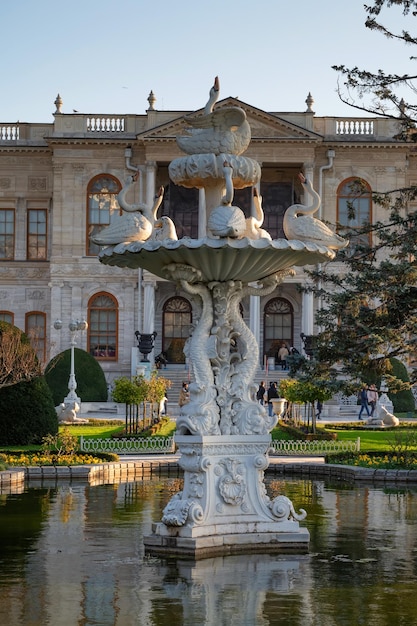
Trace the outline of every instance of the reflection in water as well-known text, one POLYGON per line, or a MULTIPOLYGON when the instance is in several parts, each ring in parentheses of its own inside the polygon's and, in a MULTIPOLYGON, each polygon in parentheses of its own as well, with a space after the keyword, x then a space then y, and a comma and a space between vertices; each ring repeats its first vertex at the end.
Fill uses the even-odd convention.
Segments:
POLYGON ((331 483, 315 480, 269 480, 268 495, 284 494, 309 513, 305 523, 311 535, 310 553, 301 556, 240 555, 193 561, 144 555, 143 536, 149 534, 152 522, 160 520, 164 505, 179 488, 180 479, 167 478, 93 487, 85 484, 69 484, 27 490, 24 494, 0 496, 0 623, 10 626, 227 626, 311 625, 316 626, 383 626, 415 623, 415 592, 417 580, 417 490, 331 483))

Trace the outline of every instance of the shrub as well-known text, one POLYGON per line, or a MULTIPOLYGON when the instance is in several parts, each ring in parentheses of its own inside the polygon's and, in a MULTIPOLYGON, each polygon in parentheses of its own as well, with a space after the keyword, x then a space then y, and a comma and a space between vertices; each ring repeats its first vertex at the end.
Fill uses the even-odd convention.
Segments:
POLYGON ((40 444, 45 436, 58 433, 58 421, 51 393, 44 377, 40 376, 29 381, 21 382, 12 386, 0 388, 0 445, 19 445, 40 444))
MULTIPOLYGON (((74 348, 74 366, 77 385, 76 393, 83 402, 103 402, 107 401, 107 385, 104 373, 100 365, 92 355, 85 351, 78 348, 74 348)), ((52 394, 55 406, 58 406, 68 394, 68 385, 71 366, 71 348, 55 356, 48 364, 45 371, 45 377, 52 394)))

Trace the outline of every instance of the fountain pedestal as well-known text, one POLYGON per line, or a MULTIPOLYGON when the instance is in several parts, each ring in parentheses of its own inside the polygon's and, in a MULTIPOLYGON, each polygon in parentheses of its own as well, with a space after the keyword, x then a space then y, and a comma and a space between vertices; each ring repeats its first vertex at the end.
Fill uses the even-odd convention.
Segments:
POLYGON ((188 556, 196 558, 245 552, 262 552, 275 553, 292 551, 305 552, 308 547, 309 531, 299 527, 299 521, 305 518, 306 514, 302 509, 299 515, 294 510, 291 501, 282 495, 272 500, 267 496, 263 481, 265 468, 269 465, 268 454, 270 443, 270 435, 188 436, 176 436, 176 442, 181 453, 180 464, 184 471, 184 490, 175 495, 165 509, 162 521, 153 525, 153 534, 144 538, 145 547, 148 552, 188 556))

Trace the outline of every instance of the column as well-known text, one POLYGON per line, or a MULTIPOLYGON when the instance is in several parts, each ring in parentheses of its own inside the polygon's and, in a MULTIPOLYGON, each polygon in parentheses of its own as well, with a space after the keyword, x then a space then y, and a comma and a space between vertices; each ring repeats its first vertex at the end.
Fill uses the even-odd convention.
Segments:
POLYGON ((206 204, 205 191, 202 187, 199 190, 199 197, 198 220, 198 238, 202 238, 206 237, 207 233, 206 222, 207 222, 206 211, 206 204))
POLYGON ((155 293, 156 281, 148 281, 144 283, 143 313, 143 334, 150 334, 154 332, 155 328, 155 293))
POLYGON ((258 345, 261 358, 263 361, 263 354, 261 353, 260 340, 260 297, 251 295, 250 298, 249 323, 249 327, 255 338, 258 345))
POLYGON ((146 198, 145 203, 150 209, 153 205, 156 191, 155 187, 156 183, 156 162, 152 161, 146 162, 146 198))
POLYGON ((307 335, 312 335, 314 328, 314 297, 312 292, 302 292, 302 311, 301 328, 301 332, 307 335))

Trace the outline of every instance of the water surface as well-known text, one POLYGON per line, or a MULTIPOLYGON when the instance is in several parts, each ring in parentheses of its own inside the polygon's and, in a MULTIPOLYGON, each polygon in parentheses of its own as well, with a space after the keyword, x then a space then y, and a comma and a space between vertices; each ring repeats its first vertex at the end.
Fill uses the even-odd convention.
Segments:
POLYGON ((268 491, 271 498, 281 492, 291 498, 296 509, 305 508, 309 516, 301 524, 308 527, 311 537, 309 555, 245 555, 212 558, 196 561, 162 558, 144 555, 143 536, 151 533, 151 522, 160 520, 162 510, 170 498, 182 486, 179 478, 154 479, 94 487, 84 484, 62 484, 27 489, 23 494, 0 496, 0 624, 15 626, 263 626, 275 625, 298 626, 409 626, 416 623, 417 565, 417 489, 380 486, 358 486, 314 480, 268 480, 268 491))

